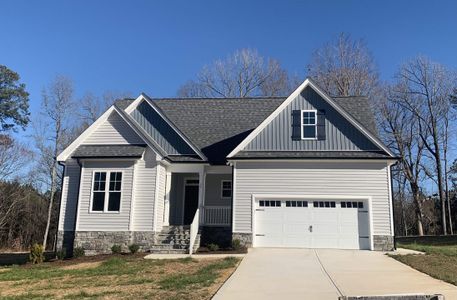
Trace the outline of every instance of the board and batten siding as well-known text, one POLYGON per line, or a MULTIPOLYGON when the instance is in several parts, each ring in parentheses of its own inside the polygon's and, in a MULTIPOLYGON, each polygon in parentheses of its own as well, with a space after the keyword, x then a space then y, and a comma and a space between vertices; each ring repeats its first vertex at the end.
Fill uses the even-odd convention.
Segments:
POLYGON ((98 128, 89 136, 84 140, 82 144, 90 145, 115 144, 143 144, 145 143, 142 138, 138 136, 134 130, 127 124, 117 112, 113 112, 104 123, 100 124, 98 128))
POLYGON ((299 95, 264 128, 244 149, 246 151, 312 151, 347 151, 370 150, 380 150, 374 144, 320 96, 312 88, 308 87, 299 95), (292 140, 292 110, 325 110, 325 139, 321 140, 292 140))
POLYGON ((134 161, 84 161, 81 176, 81 185, 79 201, 79 211, 77 223, 77 231, 128 231, 130 218, 131 204, 133 185, 134 161), (90 212, 91 195, 93 180, 93 173, 97 171, 123 171, 121 193, 120 212, 111 212, 107 213, 101 212, 90 212))
POLYGON ((58 231, 74 231, 75 227, 75 221, 77 205, 78 192, 79 188, 80 172, 80 167, 76 160, 70 159, 65 162, 65 171, 62 186, 62 191, 60 208, 59 227, 58 231))
POLYGON ((391 235, 390 224, 390 208, 389 197, 388 168, 386 162, 279 162, 236 162, 236 168, 234 210, 234 232, 252 233, 252 195, 267 194, 307 196, 311 195, 348 196, 372 196, 372 211, 373 235, 391 235))
POLYGON ((167 154, 196 154, 187 143, 148 103, 143 101, 131 114, 131 115, 138 123, 160 146, 167 154))
POLYGON ((156 154, 148 147, 143 159, 138 160, 135 166, 134 185, 134 194, 132 218, 132 230, 139 231, 153 231, 155 196, 157 169, 156 154))

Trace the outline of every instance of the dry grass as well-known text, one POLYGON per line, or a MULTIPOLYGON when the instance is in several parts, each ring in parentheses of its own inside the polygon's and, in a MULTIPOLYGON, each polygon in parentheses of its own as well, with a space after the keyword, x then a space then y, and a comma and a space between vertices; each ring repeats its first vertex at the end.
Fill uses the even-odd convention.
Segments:
POLYGON ((100 261, 82 262, 73 261, 41 264, 37 266, 24 266, 7 268, 8 272, 0 272, 0 298, 5 299, 138 299, 210 299, 220 286, 230 275, 235 269, 240 260, 234 258, 205 260, 184 259, 178 260, 145 260, 139 256, 115 256, 113 257, 105 257, 100 261))
POLYGON ((399 244, 398 247, 410 249, 425 252, 427 255, 396 255, 392 257, 414 268, 435 278, 457 285, 457 245, 453 244, 420 244, 415 243, 411 244, 399 244))

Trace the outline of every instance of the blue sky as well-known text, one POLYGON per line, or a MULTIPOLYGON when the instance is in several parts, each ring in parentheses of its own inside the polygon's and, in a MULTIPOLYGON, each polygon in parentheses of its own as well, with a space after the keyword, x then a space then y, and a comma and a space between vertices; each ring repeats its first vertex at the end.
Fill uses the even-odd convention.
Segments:
POLYGON ((2 32, 0 36, 0 63, 18 72, 31 95, 31 110, 34 115, 39 107, 42 89, 57 74, 65 74, 74 80, 77 98, 89 91, 98 94, 108 91, 131 92, 135 96, 143 92, 155 97, 175 96, 178 87, 196 74, 204 64, 225 56, 237 49, 249 47, 258 49, 262 55, 277 58, 291 73, 304 74, 312 51, 341 32, 348 32, 355 38, 364 38, 372 51, 380 70, 382 79, 390 79, 399 65, 407 59, 418 54, 423 54, 452 68, 457 68, 457 1, 264 1, 44 1, 0 0, 0 16, 2 32))

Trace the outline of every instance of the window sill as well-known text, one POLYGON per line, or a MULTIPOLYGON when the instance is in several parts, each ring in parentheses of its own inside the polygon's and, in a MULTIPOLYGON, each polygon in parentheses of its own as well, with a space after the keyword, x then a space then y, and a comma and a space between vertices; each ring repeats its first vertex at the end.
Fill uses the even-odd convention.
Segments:
POLYGON ((120 214, 120 211, 89 211, 89 214, 120 214))

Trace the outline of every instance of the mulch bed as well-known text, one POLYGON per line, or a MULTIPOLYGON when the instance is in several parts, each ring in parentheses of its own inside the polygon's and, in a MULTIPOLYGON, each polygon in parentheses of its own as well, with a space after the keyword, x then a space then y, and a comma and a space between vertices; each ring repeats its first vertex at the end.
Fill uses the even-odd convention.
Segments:
POLYGON ((223 249, 215 251, 211 251, 207 248, 205 247, 201 247, 197 250, 196 254, 219 254, 246 254, 247 252, 247 248, 242 248, 237 250, 231 249, 223 249))

